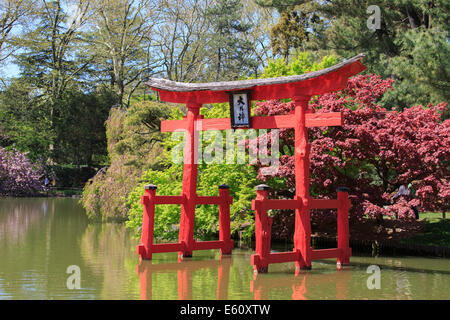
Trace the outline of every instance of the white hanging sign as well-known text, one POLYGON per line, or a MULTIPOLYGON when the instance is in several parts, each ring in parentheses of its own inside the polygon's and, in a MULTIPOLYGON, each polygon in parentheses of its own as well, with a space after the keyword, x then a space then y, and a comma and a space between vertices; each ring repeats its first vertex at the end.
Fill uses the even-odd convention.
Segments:
POLYGON ((230 108, 231 128, 250 128, 250 105, 249 92, 230 92, 230 108))

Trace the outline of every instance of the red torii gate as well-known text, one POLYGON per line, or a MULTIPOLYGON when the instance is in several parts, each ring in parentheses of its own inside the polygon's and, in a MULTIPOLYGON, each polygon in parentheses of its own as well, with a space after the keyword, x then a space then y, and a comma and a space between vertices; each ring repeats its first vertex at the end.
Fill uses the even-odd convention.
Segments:
POLYGON ((153 78, 146 84, 152 89, 157 90, 162 101, 187 104, 187 115, 183 120, 161 121, 161 132, 172 132, 184 129, 186 133, 184 153, 183 190, 181 196, 156 196, 156 185, 148 185, 141 201, 144 205, 144 209, 141 242, 137 247, 137 252, 142 259, 152 259, 152 253, 167 252, 177 252, 186 257, 192 256, 192 250, 221 249, 222 254, 231 254, 233 242, 230 237, 230 206, 232 199, 229 195, 229 188, 225 185, 219 186, 219 196, 209 197, 196 195, 197 169, 196 130, 232 130, 231 118, 217 119, 204 119, 198 113, 203 104, 229 102, 231 93, 244 91, 250 93, 251 100, 263 100, 292 98, 295 103, 295 111, 293 115, 284 115, 257 117, 251 117, 249 129, 295 128, 295 198, 288 200, 268 200, 268 186, 261 185, 257 187, 257 198, 251 203, 255 213, 256 251, 252 257, 251 262, 256 272, 267 272, 269 264, 295 261, 298 269, 310 269, 312 260, 336 257, 339 265, 347 264, 352 251, 349 247, 348 212, 350 205, 347 192, 338 192, 338 200, 320 200, 311 198, 309 192, 309 161, 310 145, 308 141, 307 127, 342 125, 342 113, 323 113, 317 114, 307 106, 311 96, 339 90, 345 88, 348 78, 364 70, 365 66, 360 61, 365 55, 361 54, 326 69, 301 75, 264 79, 210 83, 182 83, 153 78), (310 222, 310 209, 331 209, 338 208, 338 249, 311 250, 310 242, 311 231, 310 222), (270 253, 271 225, 272 220, 267 215, 268 209, 295 209, 295 223, 294 248, 292 252, 270 253), (156 204, 181 204, 181 213, 179 235, 179 243, 153 244, 154 213, 156 204), (219 204, 219 241, 194 241, 195 204, 219 204))

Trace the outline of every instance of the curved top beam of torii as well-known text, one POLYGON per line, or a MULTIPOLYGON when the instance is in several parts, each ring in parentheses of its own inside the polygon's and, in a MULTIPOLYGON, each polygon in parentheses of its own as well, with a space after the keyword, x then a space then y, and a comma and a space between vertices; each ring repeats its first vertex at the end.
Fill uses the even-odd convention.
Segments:
POLYGON ((159 92, 160 98, 163 101, 175 103, 180 103, 200 105, 208 103, 214 103, 229 102, 229 92, 245 90, 251 92, 251 100, 259 100, 282 99, 304 96, 311 96, 344 89, 347 83, 348 78, 361 72, 366 68, 360 61, 366 54, 360 54, 331 67, 321 70, 300 75, 288 76, 273 78, 244 80, 238 81, 203 83, 183 83, 157 78, 152 78, 146 83, 150 88, 159 92))

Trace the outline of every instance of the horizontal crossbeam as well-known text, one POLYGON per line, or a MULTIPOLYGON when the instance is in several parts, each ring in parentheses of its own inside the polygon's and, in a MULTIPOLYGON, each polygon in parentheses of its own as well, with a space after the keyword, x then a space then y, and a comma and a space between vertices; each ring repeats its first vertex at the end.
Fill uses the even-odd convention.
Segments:
MULTIPOLYGON (((302 202, 297 200, 291 199, 264 199, 260 200, 252 200, 252 210, 256 210, 256 206, 262 206, 261 209, 264 210, 277 209, 281 210, 296 209, 300 209, 302 202)), ((316 199, 310 198, 308 207, 311 209, 338 209, 341 204, 340 204, 339 200, 333 199, 316 199)))
POLYGON ((226 198, 219 196, 197 196, 195 200, 195 203, 199 205, 218 205, 223 203, 232 204, 233 200, 233 198, 231 197, 226 198))
POLYGON ((309 208, 312 209, 337 209, 339 206, 340 205, 338 200, 332 199, 331 200, 325 199, 310 199, 309 204, 309 208))
POLYGON ((214 241, 195 241, 194 244, 194 250, 202 250, 219 249, 224 248, 228 246, 233 246, 233 240, 230 240, 229 242, 221 240, 216 240, 214 241))
POLYGON ((311 259, 313 260, 317 260, 331 258, 337 258, 341 256, 342 254, 342 250, 338 248, 334 248, 332 249, 328 249, 312 250, 311 255, 311 259))
MULTIPOLYGON (((251 117, 251 129, 295 128, 295 117, 292 115, 275 115, 277 116, 251 117)), ((343 122, 342 113, 338 112, 333 112, 329 113, 310 113, 306 114, 305 125, 307 127, 332 126, 342 126, 343 122)), ((228 118, 218 118, 216 119, 199 119, 195 121, 195 127, 197 131, 229 130, 231 130, 231 120, 228 118)), ((182 120, 167 120, 161 121, 161 132, 170 132, 187 130, 187 119, 182 120)))
POLYGON ((185 243, 183 242, 179 242, 181 243, 172 243, 152 244, 151 247, 151 252, 154 253, 174 252, 183 251, 185 248, 185 243))
MULTIPOLYGON (((222 240, 216 240, 214 241, 194 241, 193 249, 196 250, 224 249, 235 246, 233 240, 226 241, 222 240)), ((185 251, 185 242, 179 242, 177 243, 168 243, 152 244, 150 249, 151 253, 157 253, 176 252, 185 251)), ((143 245, 139 245, 137 250, 138 254, 142 254, 145 249, 143 245)))
MULTIPOLYGON (((226 203, 227 204, 232 204, 234 198, 230 197, 225 198, 220 196, 197 196, 194 200, 195 204, 202 205, 218 205, 226 203)), ((184 204, 187 199, 183 196, 155 196, 151 198, 151 202, 154 204, 184 204)), ((145 204, 146 201, 150 201, 149 197, 145 196, 141 196, 141 204, 145 204)))
POLYGON ((265 257, 261 257, 260 255, 256 254, 252 255, 251 258, 251 264, 254 265, 265 264, 282 263, 299 261, 300 259, 300 251, 293 251, 289 252, 285 252, 271 253, 265 257))
POLYGON ((297 200, 289 199, 265 199, 263 200, 253 200, 252 203, 252 210, 256 210, 256 206, 262 206, 262 210, 276 209, 283 210, 292 209, 296 209, 300 208, 301 204, 301 202, 297 200))

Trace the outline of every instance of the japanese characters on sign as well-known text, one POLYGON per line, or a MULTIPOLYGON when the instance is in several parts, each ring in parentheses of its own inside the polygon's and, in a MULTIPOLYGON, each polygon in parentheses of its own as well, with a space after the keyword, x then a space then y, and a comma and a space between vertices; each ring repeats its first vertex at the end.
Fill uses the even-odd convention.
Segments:
POLYGON ((250 109, 249 92, 231 92, 230 95, 230 112, 231 124, 232 128, 250 128, 250 109))

